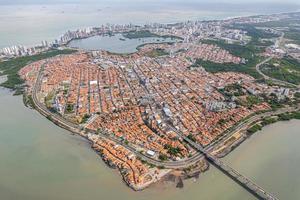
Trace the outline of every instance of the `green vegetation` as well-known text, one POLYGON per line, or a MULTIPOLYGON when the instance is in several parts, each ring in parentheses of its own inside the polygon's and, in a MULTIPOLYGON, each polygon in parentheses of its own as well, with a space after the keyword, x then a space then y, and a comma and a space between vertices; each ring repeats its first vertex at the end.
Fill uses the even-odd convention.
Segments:
POLYGON ((295 98, 299 99, 300 97, 300 92, 296 92, 294 95, 295 98))
POLYGON ((123 33, 123 37, 130 39, 137 39, 141 38, 154 37, 160 37, 159 35, 149 32, 151 31, 146 30, 144 31, 132 31, 125 33, 123 33))
POLYGON ((256 78, 261 78, 260 74, 258 73, 257 72, 255 67, 257 63, 259 63, 260 59, 256 54, 260 53, 262 50, 256 46, 252 45, 229 44, 224 41, 220 40, 216 41, 217 40, 204 40, 200 42, 202 42, 208 44, 214 44, 225 50, 229 51, 231 54, 245 59, 246 61, 247 62, 238 64, 230 63, 223 63, 223 64, 211 62, 212 61, 206 61, 199 59, 198 58, 195 64, 190 67, 195 67, 202 66, 206 71, 214 73, 219 72, 228 72, 228 71, 245 73, 250 75, 256 78))
POLYGON ((101 133, 101 129, 99 128, 98 127, 95 133, 97 135, 99 135, 101 133))
POLYGON ((270 105, 273 110, 277 110, 277 109, 282 107, 284 102, 281 102, 279 101, 277 96, 275 95, 277 94, 272 93, 267 97, 263 95, 263 97, 268 104, 270 105))
POLYGON ((164 147, 166 150, 167 148, 168 153, 173 156, 177 156, 179 153, 180 155, 181 149, 177 147, 173 147, 170 145, 166 144, 164 147))
POLYGON ((228 120, 226 120, 222 118, 223 119, 221 119, 216 123, 219 125, 223 125, 228 122, 226 121, 228 120))
POLYGON ((284 28, 283 31, 285 34, 285 36, 284 37, 288 39, 293 40, 294 43, 299 44, 300 44, 300 30, 299 32, 300 25, 300 21, 299 19, 291 18, 293 19, 289 18, 288 19, 284 19, 277 21, 273 21, 261 23, 255 24, 256 27, 269 27, 274 28, 278 27, 280 28, 284 28))
POLYGON ((169 158, 164 154, 160 154, 159 157, 160 160, 163 161, 167 160, 169 158))
POLYGON ((83 124, 87 122, 90 117, 90 115, 86 114, 82 117, 81 123, 83 124))
POLYGON ((147 163, 150 168, 154 168, 155 166, 155 165, 151 163, 147 163))
POLYGON ((293 40, 293 42, 299 45, 300 45, 300 31, 299 29, 291 28, 289 30, 285 32, 285 38, 292 40, 293 40))
POLYGON ((46 118, 51 121, 52 121, 52 116, 51 115, 47 115, 46 118))
POLYGON ((155 49, 151 51, 146 53, 145 56, 151 57, 153 58, 161 56, 169 55, 168 51, 167 53, 164 49, 158 48, 156 49, 155 49))
POLYGON ((262 126, 258 124, 253 125, 251 128, 250 127, 247 131, 247 135, 249 136, 258 131, 262 129, 262 126))
POLYGON ((247 35, 251 37, 251 40, 249 44, 247 45, 255 45, 265 47, 263 46, 268 46, 271 44, 268 42, 262 42, 261 39, 266 38, 271 38, 278 37, 278 35, 264 31, 264 30, 259 29, 252 25, 248 24, 236 24, 232 26, 231 27, 231 28, 238 29, 242 30, 247 32, 247 35))
POLYGON ((236 24, 229 27, 229 28, 233 28, 242 30, 247 31, 247 35, 251 37, 251 41, 246 45, 236 44, 229 44, 222 40, 201 40, 202 43, 210 44, 214 44, 236 56, 244 58, 246 62, 241 64, 227 63, 220 64, 218 63, 214 63, 210 61, 205 61, 198 59, 192 67, 202 66, 209 72, 215 73, 216 72, 225 72, 229 71, 245 73, 250 75, 257 79, 262 77, 255 69, 256 64, 260 62, 260 58, 259 58, 258 54, 264 51, 265 47, 270 46, 273 42, 266 40, 261 39, 269 39, 274 37, 278 37, 278 35, 264 31, 264 30, 259 29, 252 25, 246 24, 236 24))
POLYGON ((241 85, 237 83, 235 83, 225 86, 225 91, 234 91, 235 96, 239 96, 244 95, 243 90, 242 92, 242 87, 241 85))
POLYGON ((180 53, 188 51, 187 50, 183 48, 178 50, 174 53, 180 53))
POLYGON ((163 35, 163 36, 153 33, 148 30, 142 30, 140 31, 130 31, 122 34, 123 36, 124 37, 130 39, 138 39, 152 37, 167 38, 183 40, 183 38, 177 36, 169 35, 163 35))
POLYGON ((296 84, 300 84, 300 63, 295 59, 289 57, 285 57, 281 59, 276 59, 272 60, 268 63, 264 64, 261 68, 262 72, 271 77, 277 79, 291 83, 296 84))
POLYGON ((246 101, 246 106, 250 108, 254 105, 261 103, 262 101, 259 97, 252 95, 250 95, 246 97, 247 103, 246 101))
POLYGON ((300 20, 298 19, 292 18, 288 18, 286 19, 282 19, 277 21, 273 21, 265 22, 254 24, 255 27, 294 27, 297 25, 295 24, 300 24, 300 20))
POLYGON ((248 74, 256 78, 260 78, 260 76, 255 69, 255 65, 259 62, 253 60, 251 63, 243 64, 224 63, 223 64, 211 62, 212 61, 205 61, 200 59, 196 59, 198 60, 190 67, 198 67, 202 66, 205 70, 212 73, 223 72, 239 72, 243 73, 248 74))
POLYGON ((196 139, 194 135, 190 134, 186 137, 189 139, 194 142, 196 142, 196 139))
POLYGON ((65 111, 67 112, 65 113, 73 113, 74 111, 74 105, 72 104, 67 104, 66 107, 65 111))
POLYGON ((250 59, 254 57, 256 52, 257 53, 258 53, 260 49, 250 45, 231 44, 230 44, 223 40, 201 40, 202 43, 209 44, 213 44, 218 46, 221 48, 226 50, 232 54, 243 58, 250 59))
POLYGON ((128 140, 124 140, 124 144, 127 145, 129 145, 129 141, 128 140))
POLYGON ((24 105, 27 107, 35 108, 35 104, 34 103, 31 95, 24 95, 23 98, 24 105))
POLYGON ((55 93, 53 90, 51 93, 50 91, 44 99, 45 103, 47 108, 50 109, 52 106, 55 94, 55 93))
POLYGON ((274 123, 278 121, 278 119, 274 117, 267 117, 263 119, 261 123, 262 126, 264 126, 274 123))
POLYGON ((245 91, 244 93, 243 88, 240 84, 237 83, 232 84, 228 85, 223 88, 218 90, 221 93, 228 98, 231 98, 233 96, 241 96, 245 95, 245 91))
POLYGON ((23 93, 23 88, 24 82, 20 77, 18 74, 19 70, 25 66, 33 62, 34 62, 51 57, 62 54, 70 54, 76 52, 75 50, 65 49, 67 50, 53 50, 43 53, 36 55, 23 57, 15 58, 11 59, 7 61, 0 62, 0 71, 2 71, 1 75, 7 75, 7 80, 1 84, 0 85, 0 86, 5 87, 11 89, 15 91, 15 95, 18 95, 23 93))
POLYGON ((63 94, 66 95, 67 95, 70 87, 70 83, 65 83, 61 84, 63 87, 63 94))
POLYGON ((300 119, 300 113, 299 111, 297 112, 286 113, 278 115, 278 120, 285 121, 293 119, 300 119))
POLYGON ((246 134, 249 136, 258 131, 262 129, 262 127, 276 122, 279 121, 287 121, 293 119, 299 119, 300 121, 300 111, 295 111, 293 112, 287 113, 283 113, 276 116, 271 117, 267 117, 263 119, 262 120, 260 124, 256 124, 252 126, 252 127, 248 129, 246 134))
POLYGON ((265 100, 266 102, 266 100, 259 96, 251 95, 246 95, 248 96, 243 96, 237 99, 236 102, 239 105, 241 105, 250 109, 254 106, 253 105, 259 104, 263 102, 265 100))

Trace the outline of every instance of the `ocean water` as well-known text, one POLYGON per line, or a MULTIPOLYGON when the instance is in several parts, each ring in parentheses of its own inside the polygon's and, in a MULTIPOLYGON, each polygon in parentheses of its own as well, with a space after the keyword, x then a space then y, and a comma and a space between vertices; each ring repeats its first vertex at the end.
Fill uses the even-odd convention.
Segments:
MULTIPOLYGON (((255 198, 229 178, 213 167, 207 172, 201 175, 196 182, 192 180, 186 181, 183 189, 177 189, 172 186, 155 185, 141 192, 133 192, 122 181, 117 171, 109 169, 91 148, 89 143, 77 136, 73 136, 66 131, 58 127, 33 110, 26 108, 22 102, 22 98, 13 96, 8 90, 0 89, 0 200, 80 200, 84 199, 139 200, 220 200, 250 200, 255 198)), ((243 15, 290 11, 297 9, 295 6, 286 8, 275 6, 266 11, 257 5, 258 9, 250 8, 241 10, 239 6, 225 7, 220 4, 216 6, 225 8, 211 8, 191 3, 187 5, 180 3, 170 4, 150 3, 140 4, 134 3, 128 4, 106 1, 84 5, 82 0, 72 4, 58 4, 58 0, 50 4, 46 4, 36 0, 24 5, 17 4, 11 5, 3 4, 0 0, 0 47, 21 44, 29 45, 37 43, 44 39, 51 40, 57 37, 68 29, 91 26, 95 26, 105 23, 145 23, 154 22, 169 23, 191 19, 218 19, 243 15)), ((254 135, 222 160, 227 163, 258 184, 281 199, 299 199, 300 177, 299 171, 300 161, 300 133, 300 121, 293 120, 288 122, 280 122, 266 127, 254 135)))
MULTIPOLYGON (((25 107, 20 96, 16 97, 6 90, 0 88, 0 161, 0 199, 7 200, 90 200, 94 199, 127 200, 202 200, 255 200, 253 196, 213 166, 195 182, 191 180, 185 181, 183 189, 176 189, 174 185, 155 185, 141 192, 134 192, 123 183, 118 172, 107 167, 97 154, 91 149, 89 143, 77 136, 70 135, 70 133, 58 127, 37 112, 25 107)), ((300 160, 300 145, 300 121, 294 120, 287 122, 280 122, 266 127, 247 140, 222 160, 268 191, 274 194, 280 199, 300 199, 300 176, 299 172, 300 160)))
POLYGON ((56 0, 40 1, 36 0, 12 1, 2 0, 0 3, 0 48, 15 45, 32 45, 40 43, 43 40, 51 41, 57 38, 67 30, 71 30, 83 27, 97 26, 108 23, 123 24, 130 23, 139 24, 143 24, 155 22, 166 23, 172 23, 189 20, 198 20, 221 19, 238 16, 245 16, 259 14, 294 11, 299 9, 299 5, 289 4, 284 5, 278 4, 251 4, 215 3, 212 1, 203 1, 189 0, 185 1, 171 0, 162 1, 152 0, 145 0, 141 1, 133 0, 110 0, 89 1, 77 0, 78 1, 56 0))

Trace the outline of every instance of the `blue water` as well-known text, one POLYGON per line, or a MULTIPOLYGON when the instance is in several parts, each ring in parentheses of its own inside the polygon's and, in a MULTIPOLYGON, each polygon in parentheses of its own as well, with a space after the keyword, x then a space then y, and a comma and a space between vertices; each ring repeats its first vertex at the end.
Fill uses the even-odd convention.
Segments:
POLYGON ((177 39, 169 38, 165 38, 153 37, 137 39, 128 39, 123 37, 122 34, 116 34, 112 36, 96 36, 84 39, 76 40, 71 41, 69 45, 71 47, 73 47, 88 50, 104 50, 115 53, 132 53, 137 51, 137 47, 140 45, 148 43, 158 43, 173 42, 178 41, 177 39))
POLYGON ((245 16, 259 14, 294 11, 299 9, 299 5, 285 3, 284 5, 276 3, 269 4, 265 3, 250 3, 253 1, 247 1, 247 4, 241 2, 233 3, 230 1, 222 1, 226 3, 215 3, 215 1, 201 0, 203 1, 193 0, 182 1, 176 0, 167 0, 163 1, 153 0, 143 0, 142 3, 138 0, 97 0, 33 0, 0 0, 0 48, 13 45, 30 45, 37 44, 44 40, 52 41, 69 29, 73 30, 81 27, 98 26, 108 23, 124 24, 128 23, 141 24, 154 22, 167 23, 172 23, 189 20, 198 20, 221 19, 238 16, 245 16))

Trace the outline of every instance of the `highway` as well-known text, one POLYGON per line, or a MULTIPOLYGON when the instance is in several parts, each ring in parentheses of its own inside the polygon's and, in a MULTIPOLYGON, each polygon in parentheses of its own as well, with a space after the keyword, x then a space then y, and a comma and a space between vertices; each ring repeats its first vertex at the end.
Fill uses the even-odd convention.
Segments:
MULTIPOLYGON (((212 143, 204 148, 199 144, 192 141, 184 135, 170 125, 170 129, 174 130, 180 137, 192 147, 199 152, 195 154, 192 157, 177 161, 163 161, 157 160, 136 150, 136 148, 131 144, 126 144, 122 141, 112 136, 106 132, 99 133, 99 137, 110 140, 125 147, 126 148, 136 154, 136 156, 145 161, 151 164, 158 166, 164 166, 165 168, 176 169, 185 168, 189 166, 194 164, 205 157, 209 161, 223 172, 241 185, 253 194, 258 198, 263 199, 271 199, 277 200, 274 196, 268 193, 249 179, 238 172, 215 157, 210 154, 210 151, 216 146, 220 144, 230 137, 235 133, 248 127, 252 124, 260 120, 265 117, 287 112, 293 111, 296 109, 291 107, 288 107, 277 110, 276 112, 268 112, 253 116, 239 123, 217 140, 212 143)), ((66 119, 55 113, 50 112, 43 103, 40 102, 37 96, 38 92, 40 91, 43 74, 45 62, 41 67, 32 91, 32 97, 35 108, 43 115, 50 119, 59 126, 79 135, 87 139, 87 134, 97 134, 92 130, 84 130, 78 125, 68 121, 66 119)))
MULTIPOLYGON (((69 121, 57 114, 51 112, 47 109, 45 105, 40 102, 36 94, 40 91, 43 74, 44 67, 46 63, 44 63, 41 67, 40 71, 39 71, 37 79, 32 91, 32 99, 36 110, 59 126, 83 137, 89 140, 85 131, 81 130, 81 127, 69 121)), ((177 161, 163 161, 157 160, 147 155, 143 154, 136 150, 136 148, 130 144, 126 144, 123 142, 115 138, 104 132, 101 132, 99 136, 102 138, 105 138, 114 141, 114 142, 123 146, 137 155, 141 159, 151 164, 158 166, 163 166, 172 169, 176 169, 185 168, 196 163, 202 158, 203 158, 201 154, 196 154, 190 158, 177 161)), ((95 134, 95 132, 91 131, 89 133, 95 134)))
MULTIPOLYGON (((268 62, 272 59, 273 59, 273 56, 271 56, 267 58, 261 62, 256 65, 256 71, 266 80, 270 80, 281 85, 288 85, 293 87, 297 87, 297 88, 300 86, 298 85, 284 81, 280 80, 270 77, 263 73, 260 69, 261 66, 268 62)), ((277 39, 276 44, 277 42, 280 47, 280 43, 281 44, 284 37, 284 33, 282 33, 282 35, 277 39)))
POLYGON ((271 57, 269 57, 258 64, 256 66, 256 71, 266 80, 270 80, 274 82, 275 83, 282 85, 288 85, 294 87, 299 87, 298 85, 284 81, 273 78, 268 76, 261 71, 260 68, 262 65, 268 62, 272 59, 273 59, 272 55, 271 57))

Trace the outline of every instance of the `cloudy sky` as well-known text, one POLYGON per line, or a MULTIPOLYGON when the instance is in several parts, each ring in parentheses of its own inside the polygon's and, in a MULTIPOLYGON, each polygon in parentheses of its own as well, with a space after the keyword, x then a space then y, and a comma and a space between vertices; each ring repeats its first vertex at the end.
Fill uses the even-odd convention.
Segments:
POLYGON ((68 5, 79 5, 82 7, 96 7, 105 8, 110 7, 121 10, 128 10, 145 12, 149 11, 166 10, 171 10, 186 11, 190 10, 199 11, 203 10, 212 12, 215 11, 238 12, 264 13, 263 14, 297 11, 300 11, 300 0, 0 0, 0 6, 7 5, 59 5, 63 4, 68 5))
POLYGON ((106 3, 110 2, 117 3, 126 3, 130 2, 145 3, 163 3, 167 2, 169 3, 176 2, 181 3, 179 2, 190 3, 195 3, 199 4, 204 3, 220 3, 220 2, 224 3, 228 3, 232 4, 233 3, 237 4, 254 3, 267 3, 294 4, 300 4, 300 0, 248 0, 0 0, 0 4, 43 4, 64 3, 106 3))

